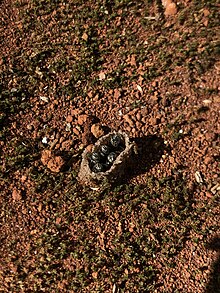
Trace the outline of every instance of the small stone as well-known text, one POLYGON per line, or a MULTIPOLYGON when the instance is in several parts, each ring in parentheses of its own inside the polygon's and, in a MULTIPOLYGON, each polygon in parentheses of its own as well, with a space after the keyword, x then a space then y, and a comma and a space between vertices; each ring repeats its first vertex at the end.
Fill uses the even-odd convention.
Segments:
POLYGON ((59 172, 60 170, 64 164, 65 163, 63 159, 59 156, 54 156, 51 150, 45 150, 42 152, 41 159, 42 164, 48 168, 53 172, 59 172))
POLYGON ((139 121, 136 121, 136 129, 139 130, 141 129, 143 124, 139 121))
POLYGON ((92 125, 91 128, 91 133, 97 138, 99 138, 104 135, 104 131, 101 125, 99 124, 101 123, 96 123, 92 125))
POLYGON ((73 133, 77 136, 81 135, 80 134, 80 131, 75 127, 73 129, 73 133))
POLYGON ((204 160, 204 164, 207 165, 211 163, 213 159, 211 158, 213 157, 206 157, 204 160))
POLYGON ((167 107, 169 104, 169 102, 167 98, 165 97, 163 97, 161 101, 162 105, 165 107, 167 107))
POLYGON ((166 6, 165 12, 165 16, 172 16, 176 14, 177 13, 177 9, 176 4, 172 2, 171 4, 170 2, 170 4, 166 6))
POLYGON ((172 4, 172 0, 162 0, 162 5, 166 8, 171 2, 172 4))
POLYGON ((160 120, 159 122, 158 118, 153 117, 149 119, 149 121, 151 125, 155 125, 159 124, 160 120))
POLYGON ((213 194, 211 192, 207 191, 206 191, 205 195, 207 196, 205 197, 212 198, 213 196, 213 194))
POLYGON ((103 80, 107 77, 106 76, 104 72, 100 72, 99 75, 99 80, 103 80))
POLYGON ((87 114, 83 114, 79 116, 78 119, 78 123, 79 125, 83 125, 89 117, 87 114))
POLYGON ((98 272, 93 272, 92 275, 93 278, 96 279, 97 279, 98 275, 98 272))
POLYGON ((147 121, 147 117, 143 117, 141 120, 141 122, 146 123, 147 121))
POLYGON ((144 134, 147 130, 147 126, 145 124, 144 126, 142 126, 141 130, 144 134))
POLYGON ((88 40, 88 36, 87 33, 84 32, 82 36, 82 39, 86 41, 88 40))
POLYGON ((89 117, 86 121, 83 127, 83 130, 81 138, 83 145, 85 145, 85 146, 92 143, 93 137, 92 133, 91 132, 92 118, 90 115, 89 117))
POLYGON ((72 145, 72 140, 67 140, 63 142, 62 143, 61 148, 64 150, 69 151, 72 145))
POLYGON ((203 8, 203 13, 205 17, 209 16, 210 15, 210 11, 209 10, 205 8, 204 10, 203 8))
POLYGON ((169 159, 171 164, 174 164, 175 162, 175 161, 174 157, 170 157, 169 159))
POLYGON ((130 60, 130 64, 133 66, 136 66, 137 65, 136 60, 136 56, 134 55, 132 55, 130 60))
POLYGON ((90 145, 86 146, 86 150, 89 152, 91 152, 93 148, 93 144, 88 144, 90 145))
POLYGON ((22 175, 21 178, 21 182, 23 183, 27 180, 27 176, 26 175, 22 175))
POLYGON ((121 95, 121 94, 120 90, 116 89, 114 91, 114 97, 117 101, 121 95))
POLYGON ((203 21, 204 26, 208 26, 209 20, 210 19, 205 18, 203 21))
POLYGON ((87 93, 89 94, 87 94, 90 99, 92 99, 93 95, 93 92, 91 91, 89 92, 87 93))
POLYGON ((163 123, 167 120, 163 117, 162 116, 160 122, 163 123))
POLYGON ((212 103, 212 101, 208 99, 204 99, 206 100, 203 100, 203 103, 206 105, 208 105, 212 103))
POLYGON ((49 101, 48 97, 42 96, 40 96, 40 100, 44 101, 45 102, 49 102, 49 101))
POLYGON ((22 199, 22 195, 21 191, 16 188, 14 188, 12 192, 12 197, 14 201, 18 201, 22 199))
POLYGON ((55 148, 57 145, 59 140, 58 139, 59 138, 54 139, 50 144, 50 148, 51 150, 55 148))
POLYGON ((215 96, 213 99, 214 103, 220 103, 220 97, 219 96, 215 96))
POLYGON ((35 127, 31 124, 28 124, 27 127, 28 130, 32 131, 34 128, 35 127))
POLYGON ((137 85, 137 88, 140 93, 143 94, 143 90, 141 86, 139 85, 137 85))
POLYGON ((48 168, 53 172, 59 173, 58 172, 60 171, 64 164, 65 163, 63 159, 59 156, 56 156, 51 159, 49 161, 47 165, 48 168))
POLYGON ((80 112, 79 109, 72 109, 71 112, 71 116, 77 116, 79 113, 80 112))
POLYGON ((142 117, 140 112, 139 111, 136 115, 136 117, 137 121, 141 121, 141 119, 142 117))
POLYGON ((216 136, 214 132, 207 132, 205 135, 206 140, 210 142, 211 141, 215 140, 215 136, 216 136))
MULTIPOLYGON (((213 186, 210 190, 213 194, 214 194, 219 191, 220 191, 220 185, 218 182, 217 184, 213 186)), ((216 175, 217 175, 217 174, 216 173, 216 175)), ((213 177, 214 177, 214 176, 213 175, 213 177)))
POLYGON ((132 127, 134 127, 134 122, 128 114, 127 114, 123 116, 124 120, 132 127))
POLYGON ((132 131, 132 127, 128 126, 125 128, 125 130, 128 134, 132 131))
POLYGON ((71 123, 73 121, 73 117, 70 115, 69 114, 66 118, 66 122, 71 123))
POLYGON ((154 96, 153 94, 149 99, 149 101, 152 105, 156 105, 158 102, 158 97, 157 92, 154 92, 154 96))
POLYGON ((52 154, 51 150, 43 150, 42 154, 41 155, 41 161, 44 166, 46 166, 51 158, 52 154))

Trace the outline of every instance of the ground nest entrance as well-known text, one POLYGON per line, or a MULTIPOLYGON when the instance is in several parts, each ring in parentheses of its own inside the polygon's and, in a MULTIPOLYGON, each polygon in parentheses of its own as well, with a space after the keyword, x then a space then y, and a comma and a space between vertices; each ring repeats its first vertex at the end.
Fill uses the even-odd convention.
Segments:
POLYGON ((101 137, 94 145, 92 151, 85 150, 82 155, 82 160, 78 177, 79 181, 83 184, 91 186, 98 185, 105 181, 112 183, 117 181, 124 176, 127 168, 130 163, 131 163, 135 147, 135 143, 131 142, 127 134, 119 131, 120 132, 111 132, 106 135, 101 137))

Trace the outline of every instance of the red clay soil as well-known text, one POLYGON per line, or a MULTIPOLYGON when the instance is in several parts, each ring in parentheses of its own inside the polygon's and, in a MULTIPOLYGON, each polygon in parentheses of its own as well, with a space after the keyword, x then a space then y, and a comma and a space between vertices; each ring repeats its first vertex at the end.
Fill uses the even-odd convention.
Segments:
POLYGON ((0 1, 0 72, 1 76, 0 93, 0 292, 204 292, 217 293, 219 281, 216 276, 219 271, 218 251, 219 231, 219 192, 220 188, 219 161, 220 62, 218 58, 218 5, 213 1, 147 1, 141 1, 137 4, 131 1, 89 1, 5 1, 0 1), (103 192, 95 191, 80 185, 76 179, 83 149, 95 142, 98 137, 112 130, 124 131, 136 142, 138 149, 137 162, 122 183, 103 192), (182 190, 185 194, 184 209, 187 204, 191 207, 184 212, 169 204, 183 196, 182 190), (143 213, 149 213, 151 203, 154 222, 149 224, 144 220, 143 213), (138 197, 142 198, 144 192, 149 194, 149 202, 138 202, 138 197), (74 249, 67 249, 74 240, 77 244, 74 249), (110 263, 118 252, 118 262, 110 263), (155 245, 147 250, 148 240, 155 245), (135 253, 136 240, 140 248, 135 253), (129 211, 128 197, 132 204, 129 211), (137 200, 139 207, 132 206, 137 200), (149 266, 149 277, 145 270, 149 266), (143 258, 143 265, 137 262, 143 258))

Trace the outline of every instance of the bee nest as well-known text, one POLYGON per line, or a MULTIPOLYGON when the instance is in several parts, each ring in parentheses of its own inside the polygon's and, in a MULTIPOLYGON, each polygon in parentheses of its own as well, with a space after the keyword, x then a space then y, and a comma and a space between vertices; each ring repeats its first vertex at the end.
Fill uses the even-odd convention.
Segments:
POLYGON ((78 180, 83 184, 90 186, 96 186, 107 180, 107 182, 112 183, 126 175, 126 168, 132 160, 133 152, 135 147, 135 143, 130 142, 129 138, 127 134, 119 131, 120 132, 112 132, 106 135, 101 137, 95 144, 91 152, 85 149, 82 155, 82 160, 78 176, 78 180))

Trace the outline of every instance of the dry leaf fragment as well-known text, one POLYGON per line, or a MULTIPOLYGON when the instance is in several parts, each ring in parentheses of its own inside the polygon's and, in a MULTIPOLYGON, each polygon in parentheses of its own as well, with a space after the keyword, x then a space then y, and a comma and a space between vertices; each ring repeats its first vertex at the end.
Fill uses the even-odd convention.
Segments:
POLYGON ((198 184, 199 183, 203 183, 203 180, 201 175, 199 171, 196 171, 195 174, 195 178, 198 184))
POLYGON ((143 90, 141 86, 139 85, 137 85, 137 88, 141 94, 143 94, 143 90))
POLYGON ((49 102, 49 101, 48 97, 42 96, 40 96, 40 100, 44 101, 45 102, 49 102))
POLYGON ((112 293, 116 293, 117 291, 116 283, 115 285, 114 283, 112 293))

